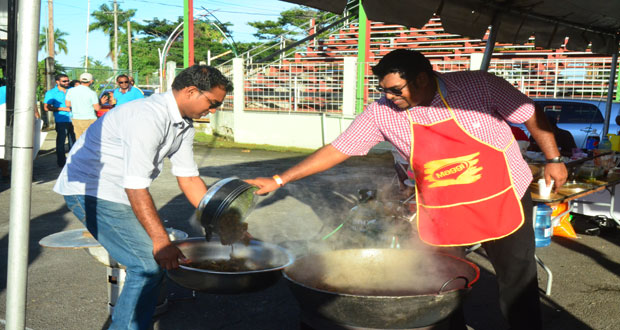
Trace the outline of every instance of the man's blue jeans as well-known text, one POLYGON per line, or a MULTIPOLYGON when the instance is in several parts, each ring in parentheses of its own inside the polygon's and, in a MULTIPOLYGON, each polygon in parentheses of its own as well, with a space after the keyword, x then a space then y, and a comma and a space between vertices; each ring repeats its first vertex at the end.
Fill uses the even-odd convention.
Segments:
POLYGON ((71 195, 64 197, 68 207, 86 227, 89 231, 108 252, 113 258, 126 267, 126 279, 120 296, 114 308, 110 329, 148 329, 151 324, 164 273, 155 260, 152 253, 153 248, 151 239, 133 212, 132 208, 128 205, 108 201, 85 195, 71 195))
POLYGON ((68 137, 68 145, 69 149, 71 149, 76 139, 72 122, 56 122, 55 129, 57 133, 56 142, 56 148, 57 162, 58 166, 63 167, 66 161, 65 141, 68 137))

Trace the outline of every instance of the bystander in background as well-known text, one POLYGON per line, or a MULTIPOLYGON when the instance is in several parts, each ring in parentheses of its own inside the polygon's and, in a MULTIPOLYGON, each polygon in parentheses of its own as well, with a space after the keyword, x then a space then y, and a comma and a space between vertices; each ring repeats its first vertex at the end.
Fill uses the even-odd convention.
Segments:
MULTIPOLYGON (((554 114, 546 113, 545 114, 549 123, 552 128, 555 140, 561 155, 567 157, 572 157, 573 149, 577 147, 574 138, 571 133, 567 130, 562 129, 557 126, 557 118, 554 114)), ((538 145, 535 140, 530 137, 530 145, 528 149, 530 151, 540 152, 541 151, 538 145)))
POLYGON ((139 87, 135 86, 135 81, 133 77, 131 76, 128 77, 130 83, 133 89, 134 88, 135 88, 142 93, 143 96, 144 94, 144 93, 139 87))
POLYGON ((56 141, 57 164, 59 167, 63 167, 66 161, 65 148, 65 139, 68 139, 68 149, 71 149, 75 141, 75 137, 74 128, 71 119, 72 116, 70 108, 66 106, 65 101, 67 91, 70 81, 67 75, 63 74, 56 75, 56 87, 46 92, 44 100, 44 111, 54 111, 55 129, 57 134, 56 141))
POLYGON ((129 76, 122 74, 117 77, 117 83, 119 87, 113 91, 113 98, 111 98, 106 93, 101 99, 101 103, 104 104, 109 102, 110 105, 121 105, 128 102, 138 99, 144 98, 144 94, 130 84, 129 76))
POLYGON ((80 82, 79 80, 71 80, 69 84, 69 88, 73 88, 77 86, 79 86, 80 82))
POLYGON ((71 108, 73 116, 72 120, 74 127, 76 141, 97 118, 96 113, 100 108, 98 98, 95 92, 89 87, 93 83, 93 78, 92 74, 84 72, 80 76, 79 84, 74 88, 67 91, 65 102, 67 106, 71 108))

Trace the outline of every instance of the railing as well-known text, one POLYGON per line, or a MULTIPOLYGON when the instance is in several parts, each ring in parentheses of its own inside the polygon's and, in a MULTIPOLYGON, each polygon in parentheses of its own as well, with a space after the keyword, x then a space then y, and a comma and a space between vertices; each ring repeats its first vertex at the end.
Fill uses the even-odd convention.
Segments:
MULTIPOLYGON (((344 76, 342 63, 288 63, 290 64, 250 65, 245 66, 245 110, 254 111, 304 112, 323 113, 342 113, 344 76)), ((524 93, 533 98, 552 97, 562 97, 588 99, 606 98, 611 59, 607 58, 586 58, 582 59, 507 60, 492 60, 488 71, 504 78, 524 93)), ((443 61, 431 60, 434 70, 438 72, 466 71, 470 69, 470 61, 443 61)), ((365 106, 382 96, 374 87, 378 85, 378 81, 368 66, 365 80, 365 95, 363 102, 365 106)), ((223 110, 232 109, 232 94, 227 97, 223 110)), ((376 63, 364 63, 371 66, 376 63)))
POLYGON ((545 97, 550 98, 563 97, 585 99, 598 99, 607 97, 608 86, 611 64, 611 58, 588 58, 584 59, 558 59, 536 60, 492 60, 488 71, 506 79, 528 96, 535 98, 545 97))
POLYGON ((268 66, 254 64, 246 66, 244 91, 245 95, 245 110, 254 111, 315 112, 341 112, 342 101, 343 63, 337 63, 297 64, 291 63, 289 64, 272 64, 268 66))
MULTIPOLYGON (((286 47, 287 39, 282 35, 280 35, 268 40, 261 44, 239 55, 239 57, 244 58, 247 65, 254 64, 255 60, 265 56, 275 51, 281 50, 286 47)), ((335 22, 341 17, 324 12, 315 19, 316 24, 315 27, 319 28, 319 25, 326 26, 335 22)), ((303 46, 301 45, 298 47, 286 52, 280 57, 270 63, 274 63, 294 54, 303 46)), ((299 29, 303 31, 308 31, 312 28, 310 19, 308 22, 303 24, 299 29)), ((221 64, 221 66, 229 65, 232 63, 232 59, 231 59, 221 64)), ((338 31, 342 24, 334 28, 334 31, 338 31)), ((295 42, 295 40, 288 40, 289 44, 295 42)))

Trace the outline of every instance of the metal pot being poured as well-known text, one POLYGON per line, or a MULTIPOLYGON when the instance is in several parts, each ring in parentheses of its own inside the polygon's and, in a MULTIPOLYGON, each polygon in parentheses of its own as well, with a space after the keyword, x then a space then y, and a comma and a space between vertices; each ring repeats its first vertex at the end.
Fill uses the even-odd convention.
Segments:
POLYGON ((204 228, 206 241, 210 241, 214 233, 218 235, 222 244, 228 245, 237 242, 242 241, 247 244, 250 236, 247 233, 247 223, 245 223, 245 219, 255 206, 257 197, 254 193, 257 188, 235 177, 230 177, 218 181, 210 187, 205 195, 200 202, 196 212, 196 217, 204 228))

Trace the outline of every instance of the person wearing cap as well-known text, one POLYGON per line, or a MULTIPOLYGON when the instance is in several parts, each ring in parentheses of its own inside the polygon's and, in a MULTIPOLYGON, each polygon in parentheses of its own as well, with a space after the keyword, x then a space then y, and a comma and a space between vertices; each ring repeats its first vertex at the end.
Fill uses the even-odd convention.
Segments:
POLYGON ((100 107, 96 93, 89 87, 93 83, 93 78, 92 74, 85 72, 80 75, 80 84, 75 87, 68 90, 66 95, 65 102, 67 106, 71 108, 73 115, 73 122, 76 140, 80 138, 80 137, 93 122, 97 119, 96 114, 100 107))

